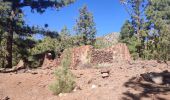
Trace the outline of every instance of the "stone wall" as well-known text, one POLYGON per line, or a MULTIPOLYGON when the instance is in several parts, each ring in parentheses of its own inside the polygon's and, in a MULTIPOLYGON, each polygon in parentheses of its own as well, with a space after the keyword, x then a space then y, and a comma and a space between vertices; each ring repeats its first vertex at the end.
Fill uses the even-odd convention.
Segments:
POLYGON ((89 62, 90 58, 91 52, 93 49, 93 47, 88 45, 87 46, 83 46, 77 47, 72 49, 72 61, 71 66, 74 70, 77 66, 80 66, 89 62))
POLYGON ((113 63, 113 55, 112 57, 113 53, 112 51, 111 51, 97 50, 93 49, 95 50, 92 50, 90 62, 94 64, 103 63, 113 63))
POLYGON ((77 67, 80 67, 82 65, 86 64, 86 65, 90 63, 93 64, 111 63, 118 62, 127 61, 131 60, 131 57, 128 49, 126 45, 127 44, 118 43, 120 44, 117 44, 111 47, 102 49, 95 49, 91 46, 84 46, 78 47, 73 49, 72 54, 72 67, 73 69, 77 67))
MULTIPOLYGON (((78 67, 86 67, 90 65, 90 64, 92 65, 106 63, 112 63, 126 61, 130 61, 131 59, 131 57, 128 49, 126 45, 127 44, 118 43, 120 44, 113 45, 112 47, 101 49, 95 49, 91 46, 82 46, 73 48, 71 52, 72 52, 71 59, 71 69, 76 69, 78 67)), ((46 55, 44 59, 43 68, 47 68, 53 66, 58 66, 60 61, 61 61, 62 57, 61 55, 61 58, 53 59, 55 60, 49 59, 50 58, 46 55)))
POLYGON ((126 45, 126 44, 119 43, 119 44, 114 45, 111 47, 103 49, 93 49, 93 52, 91 54, 91 63, 97 63, 95 64, 106 63, 111 63, 125 61, 131 60, 131 57, 128 49, 126 45))

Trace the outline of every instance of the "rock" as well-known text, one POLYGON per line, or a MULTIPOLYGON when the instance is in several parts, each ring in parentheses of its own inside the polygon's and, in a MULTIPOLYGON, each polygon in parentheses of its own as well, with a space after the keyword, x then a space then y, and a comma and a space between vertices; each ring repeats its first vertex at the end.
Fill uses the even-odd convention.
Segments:
POLYGON ((85 74, 81 73, 78 75, 82 75, 81 76, 85 74))
POLYGON ((57 96, 62 97, 64 95, 61 93, 57 96))
POLYGON ((130 60, 129 62, 128 60, 129 65, 134 65, 135 63, 135 61, 134 60, 130 60))
POLYGON ((170 61, 168 61, 166 62, 169 67, 170 65, 170 61))
POLYGON ((19 85, 23 82, 18 82, 17 85, 19 85))
POLYGON ((170 72, 167 70, 160 72, 153 72, 142 74, 141 75, 144 80, 149 82, 153 82, 153 83, 161 85, 164 84, 170 84, 170 72))
POLYGON ((104 78, 109 77, 110 71, 110 69, 106 68, 102 68, 101 70, 101 74, 102 78, 104 78))
POLYGON ((97 86, 93 84, 91 87, 93 89, 97 88, 97 86))
POLYGON ((60 93, 58 96, 60 97, 65 96, 66 96, 66 94, 60 93))
POLYGON ((161 76, 155 76, 157 77, 152 77, 152 81, 155 83, 161 85, 159 84, 163 84, 163 77, 161 76))
POLYGON ((102 78, 104 78, 109 77, 109 73, 102 73, 102 78))
POLYGON ((11 99, 7 96, 2 99, 3 100, 9 100, 11 99))
POLYGON ((14 67, 18 69, 22 69, 26 66, 24 66, 24 61, 22 60, 20 60, 18 64, 15 66, 14 67))
POLYGON ((73 91, 74 91, 74 92, 78 90, 82 90, 80 86, 76 86, 73 91))
POLYGON ((18 70, 17 73, 26 73, 26 69, 22 69, 24 70, 18 70))
POLYGON ((36 75, 34 74, 38 74, 38 72, 32 71, 31 70, 31 74, 36 75))
POLYGON ((87 83, 90 84, 92 83, 93 79, 91 78, 89 79, 88 79, 87 83))

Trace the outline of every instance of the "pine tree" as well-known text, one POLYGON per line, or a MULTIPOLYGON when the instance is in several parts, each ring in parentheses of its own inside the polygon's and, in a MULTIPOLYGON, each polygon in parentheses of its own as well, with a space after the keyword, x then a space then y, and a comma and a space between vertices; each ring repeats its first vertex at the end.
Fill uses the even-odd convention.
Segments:
POLYGON ((145 27, 145 10, 147 6, 147 2, 148 4, 147 0, 120 0, 123 5, 127 11, 131 18, 131 23, 133 27, 134 32, 134 36, 137 38, 138 46, 136 46, 137 52, 140 58, 141 57, 142 57, 144 51, 146 47, 146 46, 145 42, 148 34, 147 35, 147 31, 145 27))
POLYGON ((139 45, 139 43, 136 36, 133 34, 135 34, 134 29, 132 23, 128 20, 126 20, 121 29, 119 40, 121 42, 126 43, 133 58, 135 59, 139 58, 138 51, 137 53, 137 48, 139 45))
POLYGON ((63 51, 68 48, 73 46, 73 40, 69 30, 67 27, 68 26, 64 26, 61 30, 60 35, 59 33, 60 37, 60 42, 61 46, 60 44, 61 51, 63 51))
POLYGON ((96 32, 96 29, 92 13, 89 12, 87 7, 86 5, 82 7, 79 11, 80 14, 78 20, 77 18, 77 23, 75 28, 76 30, 77 35, 79 39, 79 41, 78 41, 80 45, 94 45, 96 32))
POLYGON ((5 32, 3 28, 3 24, 1 23, 6 22, 7 22, 7 18, 9 17, 8 14, 9 12, 7 11, 11 10, 10 4, 11 5, 9 2, 3 2, 0 0, 1 4, 0 2, 0 24, 1 22, 0 27, 0 67, 2 67, 6 66, 7 62, 6 60, 5 60, 7 55, 8 55, 6 48, 7 42, 7 38, 6 40, 7 36, 7 32, 5 32))
POLYGON ((62 41, 63 39, 63 41, 68 39, 68 37, 69 39, 71 35, 69 30, 68 30, 67 26, 65 26, 61 29, 60 36, 62 41))
MULTIPOLYGON (((3 17, 7 20, 3 20, 0 16, 0 25, 2 30, 6 32, 7 32, 7 45, 6 49, 7 51, 7 55, 6 57, 7 63, 6 67, 11 68, 12 66, 13 51, 13 47, 14 39, 13 41, 14 35, 15 34, 17 34, 21 36, 23 35, 27 35, 31 33, 34 33, 32 28, 25 24, 23 18, 23 13, 21 8, 26 6, 30 6, 32 9, 32 11, 36 11, 35 10, 40 13, 42 13, 44 12, 46 8, 51 7, 60 8, 74 2, 74 0, 61 0, 57 1, 51 0, 0 0, 1 4, 8 4, 7 9, 8 7, 10 8, 6 13, 8 14, 4 14, 8 17, 3 17)), ((2 12, 0 12, 1 13, 0 15, 2 15, 4 11, 2 12)), ((2 8, 4 7, 0 8, 0 9, 4 9, 2 8)))
POLYGON ((150 34, 149 38, 151 47, 152 49, 152 53, 153 53, 155 58, 159 60, 170 60, 170 1, 168 0, 149 0, 149 6, 148 6, 146 11, 146 15, 148 22, 148 27, 150 34))
POLYGON ((134 35, 134 30, 132 25, 129 20, 126 20, 121 29, 120 36, 120 40, 122 41, 126 40, 130 38, 134 35))

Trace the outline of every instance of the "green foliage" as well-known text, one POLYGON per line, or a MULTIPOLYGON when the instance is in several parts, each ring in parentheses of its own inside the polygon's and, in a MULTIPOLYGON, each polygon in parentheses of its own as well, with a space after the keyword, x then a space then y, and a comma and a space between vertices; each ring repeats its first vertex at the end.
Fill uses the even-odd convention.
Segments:
POLYGON ((57 77, 57 80, 51 85, 49 87, 52 92, 57 95, 57 94, 62 93, 68 93, 72 91, 74 89, 75 85, 75 81, 73 81, 74 79, 73 78, 73 74, 69 71, 66 70, 62 68, 59 69, 58 68, 55 72, 55 76, 57 77))
POLYGON ((59 68, 55 71, 56 81, 52 84, 49 86, 49 88, 53 93, 57 95, 57 94, 62 93, 67 93, 72 91, 75 87, 74 75, 73 75, 69 69, 71 62, 71 56, 70 58, 71 54, 71 52, 68 48, 68 50, 65 50, 63 59, 61 63, 61 67, 59 68))
POLYGON ((134 29, 132 25, 129 20, 126 20, 121 29, 120 36, 119 35, 120 40, 119 38, 120 42, 126 39, 131 38, 134 34, 134 29))
POLYGON ((0 1, 1 2, 0 5, 0 67, 5 67, 7 63, 6 59, 5 61, 7 54, 8 56, 8 53, 6 49, 7 41, 6 37, 7 39, 7 32, 5 32, 3 28, 3 24, 2 23, 8 20, 6 19, 9 17, 8 14, 9 13, 8 10, 12 9, 10 7, 10 3, 8 2, 4 2, 0 1))
POLYGON ((151 53, 153 53, 153 57, 158 60, 170 60, 170 16, 169 18, 170 10, 170 1, 168 0, 149 0, 149 5, 146 10, 146 14, 148 22, 148 28, 150 33, 149 38, 151 42, 150 41, 150 45, 152 45, 151 53))
POLYGON ((58 51, 56 47, 58 47, 59 43, 57 39, 49 37, 45 37, 44 39, 39 41, 35 46, 35 48, 34 46, 31 50, 31 54, 34 55, 44 53, 48 51, 52 51, 57 50, 58 51))
POLYGON ((76 1, 74 0, 0 0, 5 2, 7 1, 13 3, 15 8, 21 8, 26 6, 30 6, 33 12, 35 9, 37 12, 42 13, 48 8, 56 8, 58 9, 68 5, 76 1))
POLYGON ((7 33, 5 33, 2 31, 0 31, 0 68, 3 67, 5 67, 7 63, 5 59, 6 55, 8 54, 6 50, 6 46, 7 42, 5 38, 7 33))
POLYGON ((99 39, 97 38, 94 45, 94 48, 99 49, 100 49, 112 46, 112 45, 114 45, 109 42, 104 41, 103 39, 99 39))
POLYGON ((69 30, 68 30, 67 26, 64 26, 61 30, 60 34, 60 38, 62 41, 67 40, 69 39, 71 35, 69 30))
POLYGON ((79 11, 80 14, 78 20, 77 18, 77 23, 75 28, 77 35, 77 37, 79 41, 78 40, 79 45, 94 45, 95 39, 96 29, 95 24, 94 22, 92 13, 89 12, 87 6, 83 6, 79 11))
POLYGON ((34 68, 39 67, 42 65, 43 59, 46 52, 54 52, 53 56, 55 57, 56 56, 61 52, 61 44, 57 38, 52 38, 48 36, 47 35, 44 39, 37 41, 37 42, 34 46, 34 47, 29 50, 30 54, 28 58, 29 66, 34 68))
POLYGON ((52 52, 52 53, 54 52, 53 56, 55 56, 52 58, 59 57, 60 57, 61 53, 66 49, 74 46, 74 42, 73 44, 74 40, 72 36, 71 36, 69 31, 65 25, 61 31, 58 36, 53 38, 49 36, 45 36, 44 39, 40 40, 35 44, 33 48, 30 49, 30 52, 31 56, 29 58, 29 62, 34 63, 30 65, 34 65, 31 67, 35 67, 39 66, 37 67, 41 66, 42 59, 44 54, 47 52, 52 52), (43 56, 38 57, 36 56, 41 55, 43 56))
POLYGON ((123 26, 122 26, 119 38, 119 42, 126 43, 133 58, 134 59, 138 59, 139 57, 138 47, 140 46, 140 42, 139 44, 138 40, 136 36, 134 36, 134 29, 131 23, 129 23, 131 22, 127 20, 127 22, 126 20, 123 26))
POLYGON ((99 49, 105 48, 109 47, 118 43, 119 37, 119 33, 112 33, 108 34, 104 36, 96 38, 94 46, 94 48, 99 49))
POLYGON ((126 41, 126 43, 133 58, 134 59, 138 59, 139 57, 139 51, 138 50, 140 49, 138 49, 140 45, 140 41, 139 43, 137 37, 133 36, 132 37, 127 40, 129 41, 126 41))
POLYGON ((114 42, 114 40, 110 41, 109 41, 104 38, 97 38, 94 45, 94 48, 99 49, 106 48, 112 46, 117 43, 116 39, 116 37, 114 42))
MULTIPOLYGON (((36 10, 37 12, 42 13, 48 8, 51 7, 60 8, 65 6, 74 2, 74 0, 38 0, 0 0, 0 29, 3 30, 3 33, 7 33, 7 35, 6 42, 7 40, 6 47, 6 52, 7 52, 5 57, 3 58, 7 64, 4 64, 7 66, 4 66, 10 68, 12 67, 14 63, 13 61, 15 56, 19 57, 18 56, 19 51, 18 47, 20 46, 15 45, 14 35, 17 34, 20 39, 17 40, 19 40, 25 38, 30 35, 33 34, 38 33, 38 31, 36 31, 35 32, 34 27, 30 27, 27 25, 25 23, 23 19, 23 12, 21 8, 27 6, 31 7, 32 11, 36 10), (14 54, 12 53, 17 52, 14 54)), ((24 52, 27 51, 27 50, 24 50, 24 52)), ((25 49, 25 47, 21 47, 23 48, 25 49)), ((43 30, 40 31, 43 32, 43 30)), ((26 46, 25 44, 24 46, 26 46)), ((24 54, 23 52, 22 54, 24 54)))
MULTIPOLYGON (((135 43, 134 46, 137 50, 136 54, 140 57, 142 57, 143 51, 144 53, 145 45, 145 40, 148 34, 147 33, 145 19, 145 12, 144 12, 147 6, 148 1, 146 0, 123 0, 123 5, 126 9, 131 18, 131 21, 126 21, 121 30, 120 41, 123 42, 121 41, 125 42, 130 40, 131 41, 131 37, 133 36, 137 37, 137 41, 136 42, 140 45, 136 46, 135 47, 135 43)), ((132 39, 133 42, 135 40, 133 39, 132 39)))
POLYGON ((121 34, 120 41, 126 43, 127 43, 131 53, 136 55, 136 54, 140 57, 144 59, 150 59, 165 60, 170 60, 170 41, 170 19, 169 14, 170 8, 170 1, 168 0, 123 0, 124 3, 123 4, 126 8, 126 9, 131 16, 131 22, 126 22, 122 28, 121 30, 121 34), (139 39, 137 41, 131 38, 135 36, 139 39), (133 27, 129 29, 129 25, 133 27), (130 33, 133 36, 129 36, 130 33), (130 30, 133 29, 133 31, 130 30), (130 8, 132 9, 127 9, 130 8))
POLYGON ((66 49, 74 46, 74 38, 75 37, 71 36, 70 32, 66 26, 64 26, 59 35, 60 35, 60 43, 61 51, 64 51, 66 49))

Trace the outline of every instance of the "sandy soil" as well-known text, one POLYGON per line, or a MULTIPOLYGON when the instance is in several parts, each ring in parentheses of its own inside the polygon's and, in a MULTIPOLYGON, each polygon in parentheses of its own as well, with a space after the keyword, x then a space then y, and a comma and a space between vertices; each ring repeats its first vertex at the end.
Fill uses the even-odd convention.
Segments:
POLYGON ((108 78, 102 78, 101 72, 102 68, 95 69, 93 68, 77 70, 72 70, 76 77, 76 82, 78 89, 76 89, 71 93, 61 94, 58 96, 53 95, 50 90, 49 91, 48 85, 54 81, 54 77, 53 73, 54 69, 38 69, 33 71, 22 73, 24 72, 14 73, 0 74, 0 100, 170 100, 170 86, 166 84, 167 85, 159 85, 152 83, 141 81, 138 78, 141 76, 139 75, 148 72, 161 72, 165 70, 166 70, 170 71, 170 67, 166 64, 162 64, 150 62, 142 61, 127 63, 118 63, 112 64, 112 66, 107 68, 111 71, 108 78), (8 97, 9 99, 6 98, 8 97))

